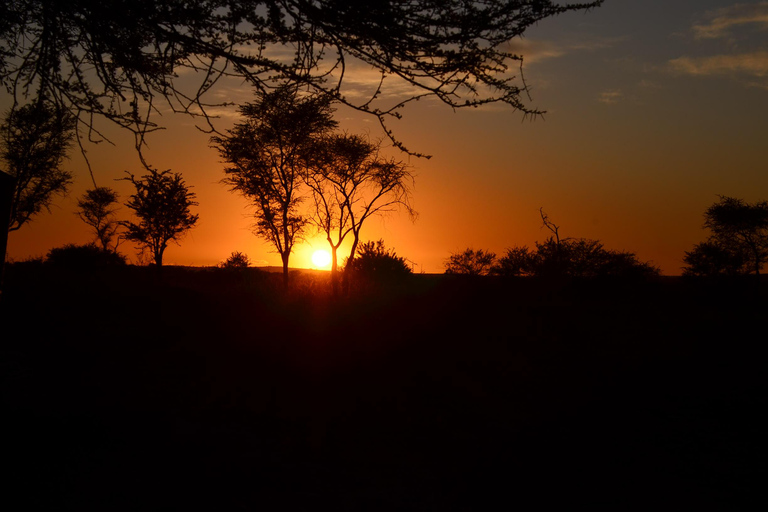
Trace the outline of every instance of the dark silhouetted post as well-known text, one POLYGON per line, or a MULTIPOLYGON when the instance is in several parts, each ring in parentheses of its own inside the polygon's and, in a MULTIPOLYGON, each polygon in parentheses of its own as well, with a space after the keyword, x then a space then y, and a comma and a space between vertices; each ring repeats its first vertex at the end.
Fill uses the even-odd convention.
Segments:
POLYGON ((7 250, 8 228, 10 222, 12 199, 16 181, 14 177, 4 172, 0 171, 0 218, 6 227, 3 231, 3 235, 0 238, 0 253, 2 256, 0 263, 0 293, 2 292, 2 288, 5 260, 7 250))

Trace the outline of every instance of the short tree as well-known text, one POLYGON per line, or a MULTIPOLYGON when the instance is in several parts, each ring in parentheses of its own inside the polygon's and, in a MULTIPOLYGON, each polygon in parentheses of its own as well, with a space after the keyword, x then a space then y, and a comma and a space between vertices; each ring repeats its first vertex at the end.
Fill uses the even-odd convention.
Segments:
POLYGON ((299 240, 307 221, 297 210, 302 199, 301 189, 308 151, 317 140, 336 126, 332 118, 332 109, 327 98, 312 96, 302 96, 295 87, 281 87, 271 92, 261 93, 257 101, 240 107, 240 112, 246 118, 223 136, 214 136, 211 140, 225 162, 229 164, 225 169, 226 176, 223 182, 252 201, 256 209, 256 233, 271 244, 281 256, 284 283, 287 287, 289 259, 295 243, 299 240))
POLYGON ((490 274, 493 267, 496 261, 496 256, 494 252, 487 251, 468 248, 463 251, 451 254, 445 264, 445 274, 451 274, 470 275, 477 276, 490 274))
POLYGON ((74 120, 72 116, 44 99, 9 111, 0 127, 0 156, 4 162, 4 171, 15 178, 15 187, 12 195, 10 209, 10 219, 7 230, 12 231, 17 230, 44 209, 49 211, 55 196, 66 194, 73 180, 72 174, 61 167, 71 144, 74 133, 74 120))
POLYGON ((81 269, 85 270, 102 267, 119 266, 126 264, 126 258, 122 255, 112 251, 105 250, 94 243, 81 245, 69 244, 60 247, 51 249, 48 253, 45 259, 45 264, 60 268, 81 269))
POLYGON ((493 267, 491 273, 497 275, 508 277, 530 276, 535 274, 535 264, 536 252, 532 251, 526 246, 518 247, 508 248, 506 252, 493 267))
POLYGON ((719 243, 707 241, 695 245, 691 251, 686 251, 683 260, 686 265, 682 272, 684 276, 730 276, 749 273, 751 269, 743 252, 734 251, 732 247, 725 247, 719 243))
POLYGON ((181 175, 167 170, 161 172, 148 167, 149 173, 138 179, 132 174, 128 173, 128 177, 123 179, 132 183, 137 191, 127 201, 126 206, 133 210, 140 222, 123 221, 119 223, 125 228, 125 238, 140 245, 143 251, 148 249, 156 266, 162 268, 164 252, 170 241, 178 242, 197 222, 199 215, 190 213, 190 207, 196 205, 194 192, 190 192, 181 175))
POLYGON ((720 200, 708 208, 704 213, 705 220, 704 227, 711 231, 709 241, 743 259, 745 263, 745 270, 759 275, 761 269, 768 259, 768 201, 761 201, 751 204, 741 199, 724 196, 719 196, 720 200))
POLYGON ((249 267, 250 263, 250 259, 247 255, 243 253, 238 251, 233 251, 227 260, 220 264, 220 267, 224 269, 241 269, 249 267))
POLYGON ((98 187, 86 191, 78 201, 76 213, 83 221, 95 231, 95 240, 99 242, 104 251, 116 251, 118 243, 116 237, 119 223, 115 217, 117 208, 118 195, 116 191, 107 187, 98 187))
POLYGON ((606 249, 600 241, 583 238, 560 237, 560 226, 555 224, 541 208, 540 213, 543 225, 552 234, 543 242, 535 242, 535 250, 530 250, 526 247, 515 247, 508 249, 506 253, 493 268, 492 274, 511 277, 516 276, 561 277, 591 278, 609 276, 634 277, 658 275, 660 270, 649 263, 639 261, 634 253, 606 249))

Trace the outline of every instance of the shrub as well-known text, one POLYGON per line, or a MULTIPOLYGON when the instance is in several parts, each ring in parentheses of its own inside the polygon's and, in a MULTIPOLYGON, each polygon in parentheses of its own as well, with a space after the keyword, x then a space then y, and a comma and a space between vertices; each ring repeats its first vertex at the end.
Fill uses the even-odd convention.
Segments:
POLYGON ((58 248, 54 248, 49 251, 45 260, 45 264, 51 266, 82 269, 98 267, 117 266, 126 264, 126 258, 122 255, 118 253, 104 250, 93 243, 82 245, 68 244, 58 248))
POLYGON ((639 261, 634 253, 606 249, 600 241, 588 239, 571 239, 559 240, 551 237, 542 243, 536 242, 536 249, 532 251, 525 247, 512 247, 493 268, 493 274, 504 276, 566 276, 580 278, 588 278, 614 276, 627 277, 637 277, 658 275, 660 270, 649 263, 639 261))
POLYGON ((358 276, 365 276, 375 278, 388 278, 409 275, 412 271, 405 258, 396 255, 395 251, 384 247, 383 239, 376 242, 371 241, 361 244, 357 250, 357 256, 350 261, 347 261, 345 266, 344 271, 351 275, 358 276))
POLYGON ((445 266, 446 267, 445 274, 475 275, 488 275, 491 271, 496 261, 496 255, 492 252, 480 250, 475 251, 469 248, 461 252, 452 254, 448 259, 445 266))
POLYGON ((220 264, 220 267, 226 269, 241 269, 249 267, 251 262, 247 255, 238 251, 233 251, 227 260, 220 264))

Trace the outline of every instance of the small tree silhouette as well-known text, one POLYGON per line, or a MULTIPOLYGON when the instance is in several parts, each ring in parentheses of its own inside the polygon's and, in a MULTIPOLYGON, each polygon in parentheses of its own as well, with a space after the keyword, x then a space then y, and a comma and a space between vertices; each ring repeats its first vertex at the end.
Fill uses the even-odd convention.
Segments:
POLYGON ((74 136, 74 118, 68 113, 54 106, 46 98, 38 101, 9 111, 6 115, 4 123, 0 127, 0 156, 4 163, 4 171, 15 178, 15 185, 11 199, 10 214, 10 221, 7 227, 8 232, 18 230, 44 209, 49 210, 55 195, 65 195, 73 179, 72 174, 61 167, 74 136))
POLYGON ((714 243, 744 260, 744 270, 759 275, 762 267, 768 259, 768 201, 762 201, 752 204, 740 199, 720 195, 720 200, 706 210, 704 227, 711 231, 710 242, 714 243))
POLYGON ((536 242, 534 251, 525 246, 509 248, 492 269, 492 274, 510 277, 522 276, 591 278, 611 276, 632 277, 658 275, 660 270, 649 263, 639 261, 634 253, 607 249, 597 240, 582 238, 560 237, 560 227, 554 223, 544 211, 540 209, 543 226, 552 233, 544 242, 536 242))
POLYGON ((89 270, 93 268, 126 265, 126 258, 122 255, 115 252, 106 250, 93 243, 81 245, 69 244, 60 247, 51 249, 48 253, 45 260, 46 265, 62 268, 89 270))
POLYGON ((249 267, 250 263, 249 257, 245 254, 238 251, 233 251, 226 261, 220 264, 220 267, 226 269, 240 269, 249 267))
POLYGON ((96 240, 100 243, 103 250, 108 251, 116 251, 118 244, 117 240, 112 244, 120 224, 115 218, 114 214, 117 210, 118 193, 109 187, 96 187, 95 189, 87 190, 77 203, 78 208, 76 212, 81 219, 95 231, 96 240))
POLYGON ((139 224, 125 220, 120 223, 126 230, 125 239, 139 243, 143 250, 149 250, 156 266, 162 268, 164 252, 169 241, 179 242, 183 235, 195 225, 199 216, 190 212, 190 207, 196 205, 194 193, 189 191, 180 174, 167 170, 160 172, 148 167, 149 173, 140 179, 129 173, 127 178, 122 178, 132 183, 136 189, 136 193, 130 196, 126 206, 135 212, 139 220, 139 224))
POLYGON ((461 252, 451 254, 445 265, 445 274, 451 274, 470 275, 474 276, 487 275, 490 273, 496 261, 496 255, 492 252, 468 248, 461 252))

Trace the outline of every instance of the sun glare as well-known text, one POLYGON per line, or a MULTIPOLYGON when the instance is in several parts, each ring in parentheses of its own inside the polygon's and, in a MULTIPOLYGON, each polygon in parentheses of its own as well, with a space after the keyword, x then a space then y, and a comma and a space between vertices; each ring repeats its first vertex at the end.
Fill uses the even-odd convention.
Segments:
POLYGON ((331 256, 329 252, 325 250, 316 250, 313 254, 311 259, 313 264, 318 268, 326 268, 330 265, 331 261, 331 256))

